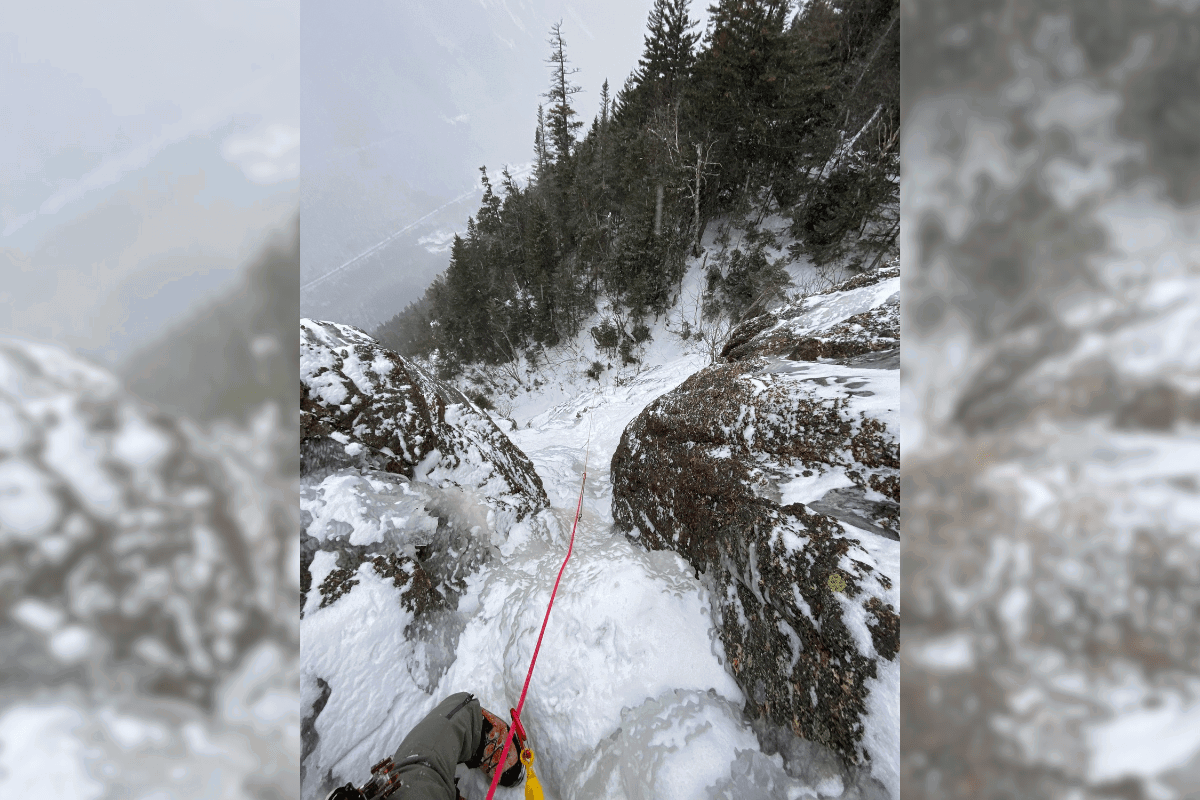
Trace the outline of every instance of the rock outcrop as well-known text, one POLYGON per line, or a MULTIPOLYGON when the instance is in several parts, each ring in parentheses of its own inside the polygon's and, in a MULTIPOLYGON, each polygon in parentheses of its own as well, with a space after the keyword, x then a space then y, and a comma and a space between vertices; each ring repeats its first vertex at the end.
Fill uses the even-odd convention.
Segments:
MULTIPOLYGON (((462 393, 435 378, 353 326, 305 319, 301 321, 301 413, 302 603, 306 606, 312 579, 309 569, 314 551, 322 549, 340 553, 336 575, 352 575, 361 563, 377 557, 404 558, 417 584, 455 588, 485 554, 487 539, 501 540, 514 523, 549 505, 540 477, 529 460, 486 415, 477 410, 462 393)), ((322 589, 323 600, 344 593, 330 585, 322 589)), ((428 606, 436 590, 420 604, 428 606)))
POLYGON ((454 612, 468 577, 516 525, 550 504, 532 462, 468 398, 352 326, 304 319, 301 323, 301 583, 304 638, 301 682, 303 723, 301 779, 305 796, 327 790, 328 771, 342 755, 321 747, 322 734, 338 742, 353 738, 342 727, 382 725, 393 702, 410 707, 423 701, 411 692, 431 692, 443 671, 452 663, 462 622, 454 612), (391 670, 388 687, 368 685, 362 671, 346 667, 347 655, 365 649, 386 660, 391 670), (362 693, 389 695, 369 719, 352 719, 362 693), (362 623, 363 618, 379 619, 382 630, 362 623))
POLYGON ((831 748, 852 765, 878 764, 871 772, 898 797, 898 661, 899 503, 897 269, 866 276, 739 326, 726 349, 727 362, 708 367, 647 407, 626 429, 612 460, 614 521, 649 548, 676 550, 712 581, 720 612, 719 632, 731 672, 745 691, 751 715, 831 748))
POLYGON ((548 506, 548 498, 530 460, 504 434, 459 391, 429 375, 412 362, 387 349, 360 330, 346 324, 301 320, 301 471, 308 478, 348 466, 379 470, 443 488, 457 486, 477 492, 495 513, 493 526, 501 532, 532 512, 548 506))
POLYGON ((734 329, 720 355, 731 361, 774 355, 801 361, 831 360, 839 363, 864 354, 893 350, 899 347, 899 328, 898 267, 889 267, 873 273, 857 276, 831 290, 747 320, 734 329))

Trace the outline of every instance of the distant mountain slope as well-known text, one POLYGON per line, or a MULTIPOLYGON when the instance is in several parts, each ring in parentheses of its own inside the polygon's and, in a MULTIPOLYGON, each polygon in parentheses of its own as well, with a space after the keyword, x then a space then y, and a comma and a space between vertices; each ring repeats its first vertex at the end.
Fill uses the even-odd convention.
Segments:
POLYGON ((286 237, 271 244, 247 267, 241 278, 224 296, 182 320, 165 335, 126 357, 119 370, 129 390, 167 411, 184 414, 202 421, 226 418, 244 420, 265 402, 281 402, 285 424, 293 425, 300 397, 295 378, 300 351, 292 333, 296 318, 299 275, 298 265, 299 237, 298 225, 293 224, 286 237))

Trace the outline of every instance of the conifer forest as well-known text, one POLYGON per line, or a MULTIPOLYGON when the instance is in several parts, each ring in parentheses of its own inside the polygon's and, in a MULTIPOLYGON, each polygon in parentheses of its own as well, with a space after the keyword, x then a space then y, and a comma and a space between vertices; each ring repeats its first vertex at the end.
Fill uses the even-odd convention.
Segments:
POLYGON ((534 169, 523 186, 504 168, 497 186, 481 166, 483 194, 479 209, 452 243, 449 265, 420 298, 379 327, 374 334, 386 346, 408 355, 432 358, 447 378, 468 362, 499 364, 574 337, 601 302, 624 309, 631 330, 593 330, 592 336, 636 340, 642 321, 674 306, 686 264, 710 224, 733 225, 746 234, 706 265, 705 313, 738 321, 759 311, 788 286, 787 263, 805 258, 814 265, 868 270, 895 252, 899 226, 899 0, 720 0, 709 8, 708 28, 701 32, 685 0, 654 0, 637 67, 618 89, 601 81, 599 114, 586 127, 572 103, 587 77, 572 65, 561 22, 551 27, 547 49, 548 82, 532 133, 534 169), (763 221, 786 219, 781 256, 780 229, 763 221))

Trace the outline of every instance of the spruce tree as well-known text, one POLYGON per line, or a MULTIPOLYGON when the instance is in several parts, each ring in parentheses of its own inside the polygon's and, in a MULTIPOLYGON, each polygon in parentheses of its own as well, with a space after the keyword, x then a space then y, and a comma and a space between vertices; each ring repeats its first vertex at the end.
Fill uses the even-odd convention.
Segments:
POLYGON ((535 174, 539 180, 545 175, 549 164, 549 158, 547 136, 543 106, 539 104, 537 115, 537 126, 535 130, 535 174))
POLYGON ((601 192, 607 192, 607 147, 610 105, 609 85, 606 77, 603 83, 601 91, 601 111, 596 129, 597 151, 597 162, 601 192))
POLYGON ((803 142, 802 127, 795 124, 812 115, 812 104, 821 98, 803 98, 796 94, 807 83, 786 33, 788 0, 721 0, 710 8, 710 24, 705 36, 705 48, 695 66, 695 79, 691 85, 691 111, 703 137, 716 143, 716 159, 722 166, 716 194, 723 198, 722 210, 728 210, 738 202, 751 200, 755 189, 771 184, 776 176, 789 170, 803 142))
POLYGON ((582 121, 575 119, 577 113, 571 106, 570 98, 582 88, 570 82, 570 77, 578 73, 578 68, 568 67, 560 20, 552 25, 550 41, 551 54, 546 63, 551 64, 552 74, 550 88, 544 95, 550 102, 546 123, 549 130, 549 143, 553 149, 559 166, 563 166, 571 153, 575 132, 583 125, 582 121))
POLYGON ((499 233, 501 223, 500 216, 500 208, 501 202, 498 196, 494 193, 487 174, 487 166, 480 166, 483 193, 480 209, 478 213, 478 227, 480 232, 486 236, 492 236, 499 233))
POLYGON ((611 101, 609 90, 609 86, 607 77, 602 84, 601 93, 600 130, 602 131, 607 128, 609 115, 609 108, 611 101))
POLYGON ((644 50, 634 74, 637 83, 645 96, 645 103, 652 109, 667 103, 675 103, 682 88, 690 74, 694 58, 694 48, 700 36, 692 31, 698 23, 690 19, 687 12, 688 0, 655 0, 647 21, 648 32, 644 38, 644 50))

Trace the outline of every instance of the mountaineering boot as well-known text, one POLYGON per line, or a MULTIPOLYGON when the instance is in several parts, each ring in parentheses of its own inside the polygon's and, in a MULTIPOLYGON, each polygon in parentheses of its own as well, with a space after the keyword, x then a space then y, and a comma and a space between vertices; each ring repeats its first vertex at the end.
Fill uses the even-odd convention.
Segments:
MULTIPOLYGON (((483 720, 479 746, 474 756, 465 763, 468 767, 480 769, 490 780, 494 773, 501 755, 508 732, 508 725, 498 717, 487 710, 481 708, 483 720)), ((519 758, 519 750, 522 745, 514 734, 503 768, 499 784, 507 788, 518 785, 524 776, 524 770, 519 758)))

